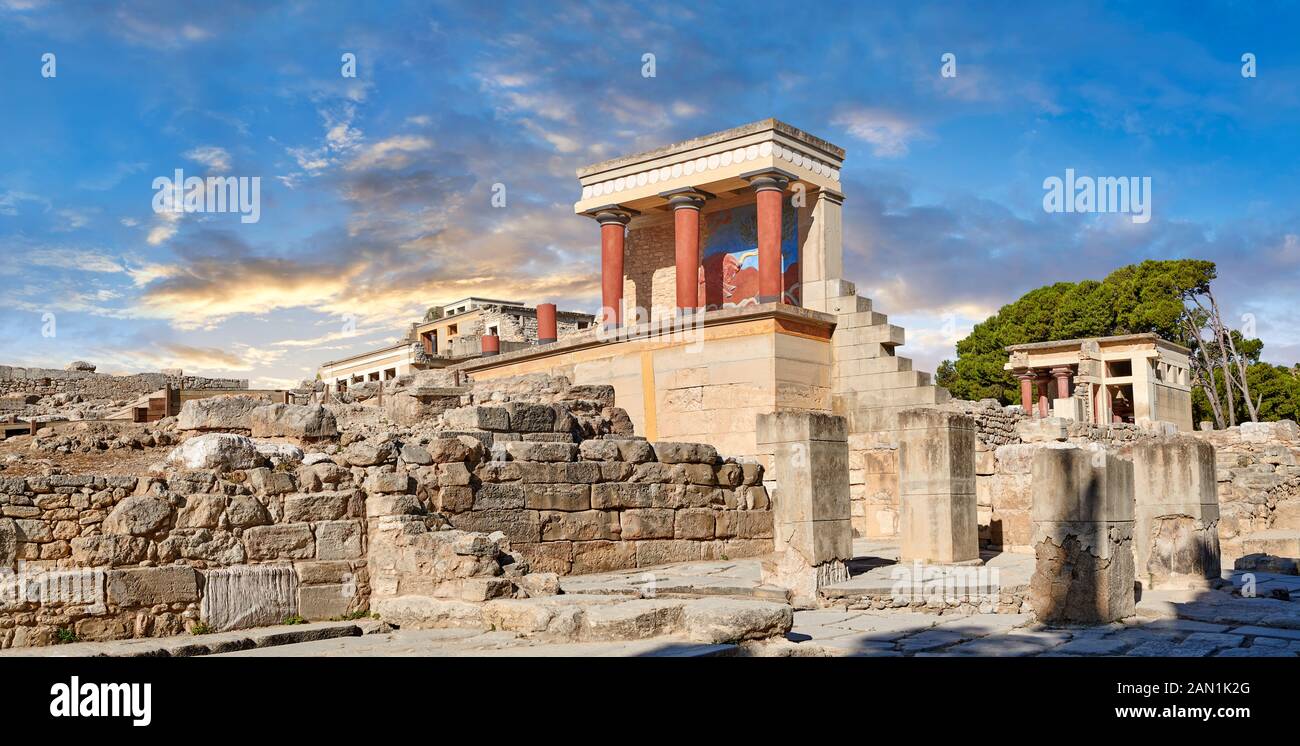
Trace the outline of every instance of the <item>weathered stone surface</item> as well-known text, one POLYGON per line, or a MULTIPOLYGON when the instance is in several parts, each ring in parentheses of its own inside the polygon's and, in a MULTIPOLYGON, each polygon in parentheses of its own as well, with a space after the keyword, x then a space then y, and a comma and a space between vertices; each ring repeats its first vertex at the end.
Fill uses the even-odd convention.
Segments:
POLYGON ((565 462, 572 461, 577 457, 578 445, 571 443, 560 443, 529 441, 507 441, 502 444, 512 459, 519 461, 552 462, 565 462))
POLYGON ((341 519, 347 515, 353 493, 345 491, 289 495, 284 498, 284 521, 289 523, 334 520, 341 519))
POLYGON ((681 628, 684 602, 679 600, 655 599, 635 599, 618 603, 608 603, 589 606, 584 611, 582 619, 581 638, 588 641, 645 639, 673 633, 681 628))
POLYGON ((298 586, 298 614, 308 620, 327 620, 342 616, 351 611, 356 601, 356 590, 353 584, 332 584, 328 585, 298 586))
POLYGON ((191 495, 184 498, 184 504, 177 513, 176 528, 216 528, 225 509, 228 498, 223 495, 191 495))
POLYGON ((437 438, 429 443, 428 448, 433 462, 438 463, 461 462, 476 462, 482 457, 484 450, 482 442, 467 436, 437 438))
POLYGON ((559 575, 566 575, 570 574, 573 562, 573 546, 571 542, 563 541, 555 542, 521 543, 511 543, 511 550, 524 558, 533 573, 555 573, 559 575))
POLYGON ((653 566, 681 562, 692 562, 704 560, 704 548, 701 541, 671 540, 648 540, 636 541, 636 567, 642 567, 653 566))
POLYGON ((462 430, 481 430, 506 432, 510 430, 510 422, 509 415, 506 409, 502 407, 470 406, 446 410, 443 414, 444 423, 447 428, 462 430))
POLYGON ((334 414, 323 406, 276 403, 262 406, 253 410, 250 418, 253 437, 283 437, 311 441, 333 438, 339 434, 334 414))
POLYGON ((637 567, 636 543, 621 541, 583 541, 572 543, 572 574, 579 574, 599 572, 637 567))
POLYGON ((579 447, 579 455, 581 459, 595 461, 617 461, 621 459, 619 447, 616 441, 600 439, 589 439, 583 441, 579 447))
POLYGON ((534 598, 557 595, 560 591, 559 576, 553 572, 533 572, 519 578, 516 582, 521 589, 525 591, 530 598, 534 598))
POLYGON ((275 442, 255 442, 255 447, 260 455, 274 465, 282 465, 293 466, 301 463, 304 453, 302 449, 292 444, 275 442))
POLYGON ((178 559, 199 560, 220 565, 243 563, 247 557, 242 543, 231 532, 202 529, 177 529, 170 532, 165 540, 158 543, 158 559, 162 562, 171 562, 178 559))
POLYGON ((116 535, 81 536, 70 541, 75 565, 82 567, 117 566, 137 564, 147 558, 149 544, 147 539, 132 536, 116 535))
POLYGON ((793 609, 790 605, 752 600, 721 598, 692 600, 684 608, 683 622, 689 639, 713 644, 739 642, 745 640, 756 640, 782 636, 789 632, 793 624, 793 609))
POLYGON ((107 579, 108 601, 124 607, 151 606, 157 604, 186 603, 199 600, 198 575, 193 568, 185 566, 168 566, 126 569, 109 571, 107 579))
POLYGON ((646 539, 669 539, 674 538, 674 510, 650 508, 646 509, 631 509, 620 512, 621 531, 621 538, 625 540, 646 539))
POLYGON ((325 521, 314 524, 317 560, 334 560, 359 558, 363 556, 363 540, 364 532, 361 522, 352 520, 325 521))
POLYGON ((373 472, 367 477, 365 487, 368 492, 381 494, 398 493, 405 493, 410 491, 412 481, 406 473, 386 472, 373 472))
POLYGON ((314 539, 309 525, 302 523, 254 527, 249 529, 243 535, 249 558, 259 560, 282 559, 309 559, 315 556, 314 539))
POLYGON ((671 464, 684 463, 707 464, 715 464, 718 460, 717 450, 711 445, 695 443, 661 442, 655 442, 653 448, 659 462, 671 464))
POLYGON ((599 483, 591 486, 591 503, 593 509, 612 509, 652 507, 653 485, 641 483, 599 483))
POLYGON ((437 464, 436 471, 438 484, 442 486, 469 486, 472 482, 472 476, 465 464, 458 462, 437 464))
POLYGON ((591 484, 538 483, 523 484, 524 507, 532 509, 566 511, 583 511, 591 509, 591 484))
POLYGON ((503 532, 512 544, 519 542, 540 542, 540 521, 538 511, 528 510, 474 510, 457 514, 451 519, 454 526, 462 530, 490 533, 497 531, 503 532))
POLYGON ((773 515, 771 511, 740 511, 728 510, 717 512, 715 533, 718 538, 741 538, 745 539, 766 538, 773 538, 773 515))
POLYGON ((103 526, 105 533, 141 536, 151 535, 167 526, 172 519, 173 509, 168 501, 156 497, 146 496, 133 496, 125 499, 117 505, 105 520, 103 526))
POLYGON ((436 599, 425 596, 400 596, 375 600, 372 607, 382 620, 404 629, 469 628, 480 628, 484 626, 482 607, 478 604, 457 600, 436 599))
POLYGON ((540 513, 542 541, 560 540, 577 541, 606 540, 617 540, 620 535, 619 514, 610 511, 591 510, 575 512, 544 511, 540 513))
POLYGON ((259 465, 263 458, 249 437, 227 433, 211 433, 190 439, 170 452, 167 458, 168 462, 189 469, 200 470, 225 471, 251 469, 259 465))
POLYGON ((693 540, 709 540, 715 537, 715 511, 708 508, 690 508, 675 511, 674 534, 671 538, 693 540))
POLYGON ((486 483, 479 486, 474 495, 474 511, 518 509, 525 507, 525 496, 523 487, 519 484, 505 483, 486 483))
POLYGON ((347 463, 353 466, 371 466, 383 464, 393 461, 396 455, 396 448, 391 441, 374 442, 370 441, 361 441, 349 444, 345 450, 343 456, 347 463))
POLYGON ((200 611, 202 620, 217 631, 279 624, 287 617, 297 613, 297 578, 292 566, 281 564, 243 566, 206 570, 203 597, 200 611))
POLYGON ((230 498, 226 511, 227 519, 232 527, 243 528, 267 524, 271 522, 270 514, 262 503, 253 496, 237 495, 230 498))
POLYGON ((433 463, 433 458, 429 450, 417 444, 410 443, 402 446, 400 453, 401 459, 408 464, 423 465, 427 465, 433 463))
POLYGON ((555 410, 549 405, 536 404, 514 401, 505 405, 509 420, 509 430, 518 433, 541 433, 552 432, 555 424, 555 410))
POLYGON ((15 568, 17 556, 17 530, 14 520, 10 518, 0 518, 0 570, 7 569, 11 570, 15 568))
POLYGON ((177 416, 176 427, 180 430, 207 430, 211 431, 252 430, 252 411, 265 404, 264 400, 249 396, 216 396, 200 399, 195 399, 184 402, 177 416))

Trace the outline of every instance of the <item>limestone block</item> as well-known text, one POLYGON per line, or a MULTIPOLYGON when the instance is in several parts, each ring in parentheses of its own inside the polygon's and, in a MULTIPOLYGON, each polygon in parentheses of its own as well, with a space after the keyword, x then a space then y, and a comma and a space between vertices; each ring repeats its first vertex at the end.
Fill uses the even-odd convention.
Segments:
POLYGON ((555 411, 551 406, 521 402, 508 402, 505 407, 508 417, 510 431, 521 433, 538 433, 551 432, 555 424, 555 411))
POLYGON ((467 531, 479 531, 490 534, 495 531, 503 532, 512 545, 519 543, 537 542, 541 540, 539 511, 531 510, 475 510, 454 515, 451 520, 455 528, 467 531))
POLYGON ((253 527, 244 532, 243 539, 249 558, 265 560, 276 559, 309 559, 315 556, 314 538, 309 525, 305 523, 290 523, 277 525, 253 527))
POLYGON ((149 540, 140 537, 116 535, 81 536, 71 540, 72 557, 75 564, 80 567, 116 566, 138 564, 148 556, 149 540))
POLYGON ((523 543, 511 543, 511 550, 525 559, 532 573, 555 573, 561 575, 569 575, 573 565, 573 543, 559 541, 557 542, 523 543))
POLYGON ((0 570, 14 570, 16 565, 18 540, 16 524, 12 518, 0 518, 0 570))
POLYGON ((598 510, 605 509, 642 508, 653 506, 653 488, 657 485, 633 482, 624 483, 603 483, 591 485, 591 507, 598 510))
POLYGON ((820 441, 847 442, 847 424, 843 417, 813 412, 786 411, 762 415, 756 419, 757 441, 759 445, 766 445, 789 442, 820 441))
POLYGON ((574 512, 540 511, 541 536, 543 541, 566 540, 571 541, 616 540, 620 538, 621 527, 618 513, 612 511, 591 510, 574 512))
POLYGON ((614 441, 601 439, 589 439, 582 442, 579 447, 579 455, 582 460, 603 461, 616 461, 621 459, 618 443, 614 441))
POLYGON ((284 498, 284 521, 290 523, 332 520, 340 519, 347 516, 353 493, 346 491, 289 495, 284 498))
POLYGON ((568 511, 583 511, 592 509, 591 496, 592 484, 579 484, 546 483, 542 484, 526 484, 522 485, 524 500, 523 506, 530 509, 568 511))
POLYGON ((406 473, 384 472, 373 471, 366 479, 365 486, 366 491, 375 494, 404 493, 410 491, 412 481, 406 473))
POLYGON ((485 483, 480 485, 474 494, 473 508, 477 511, 489 510, 518 509, 525 507, 525 493, 522 485, 511 483, 485 483))
POLYGON ((344 451, 343 457, 350 466, 375 466, 391 462, 396 458, 397 450, 393 441, 362 441, 349 444, 344 451))
POLYGON ((718 538, 741 538, 746 539, 773 538, 773 515, 771 511, 761 510, 726 510, 717 512, 715 533, 718 538))
POLYGON ((604 572, 613 570, 634 568, 638 566, 636 548, 638 543, 621 541, 584 541, 573 543, 571 573, 578 574, 604 572))
POLYGON ((669 539, 674 538, 674 511, 670 509, 649 508, 623 510, 620 515, 621 527, 621 538, 625 540, 644 539, 669 539))
POLYGON ((480 430, 510 432, 510 419, 508 411, 502 407, 470 406, 447 410, 443 413, 444 423, 448 428, 462 430, 480 430))
POLYGON ((667 539, 669 540, 644 540, 635 542, 636 562, 635 567, 647 567, 680 562, 689 562, 700 561, 704 559, 704 546, 707 542, 667 539))
MULTIPOLYGON (((692 540, 706 540, 713 539, 715 535, 715 511, 708 508, 688 508, 675 511, 674 530, 672 538, 692 540)), ((624 529, 626 532, 626 523, 624 519, 624 529)))
POLYGON ((165 527, 172 519, 173 509, 168 501, 153 496, 133 496, 125 499, 118 504, 104 521, 103 527, 104 533, 142 536, 150 535, 165 527))
POLYGON ((436 465, 437 483, 442 486, 469 486, 472 481, 472 476, 465 463, 453 462, 436 465))
POLYGON ((327 620, 345 615, 351 611, 356 603, 356 586, 351 584, 332 584, 328 585, 300 586, 298 590, 298 615, 310 621, 327 620))
POLYGON ((123 607, 151 606, 157 604, 186 603, 199 600, 197 572, 190 566, 174 566, 135 568, 109 571, 107 579, 107 592, 109 601, 123 607))
POLYGON ((504 445, 506 451, 513 460, 522 461, 551 462, 563 462, 574 461, 578 453, 578 445, 571 443, 524 441, 505 441, 504 445))
POLYGON ((746 599, 712 598, 695 600, 684 606, 683 621, 689 639, 712 644, 733 643, 750 639, 763 639, 785 635, 793 626, 793 610, 790 605, 746 599))
POLYGON ((1022 420, 1017 423, 1017 431, 1019 436, 1024 443, 1043 443, 1068 440, 1070 421, 1059 417, 1046 417, 1048 418, 1028 419, 1022 420))
POLYGON ((228 498, 223 495, 191 495, 184 498, 184 504, 177 513, 176 528, 216 528, 225 509, 228 498))
POLYGON ((209 570, 204 573, 204 590, 200 611, 203 621, 217 631, 279 624, 286 618, 297 613, 297 598, 298 580, 292 565, 245 565, 209 570))
POLYGON ((433 458, 429 450, 417 444, 411 443, 403 445, 400 451, 400 456, 403 461, 408 464, 421 465, 427 465, 433 463, 433 458))
POLYGON ((363 544, 362 539, 364 532, 362 524, 354 520, 343 520, 339 521, 325 521, 314 524, 316 544, 316 557, 320 560, 338 560, 359 558, 363 556, 363 544))
POLYGON ((1032 515, 1034 523, 1033 543, 1036 561, 1027 599, 1039 621, 1050 623, 1108 623, 1133 615, 1135 606, 1133 532, 1134 519, 1133 464, 1099 446, 1087 447, 1053 443, 1039 449, 1032 462, 1032 515))
POLYGON ((715 447, 707 444, 695 443, 661 442, 654 443, 653 450, 659 462, 667 464, 715 464, 718 460, 718 455, 715 447))
POLYGON ((1219 510, 1214 447, 1209 443, 1190 436, 1139 442, 1126 448, 1124 453, 1133 461, 1135 508, 1135 564, 1138 577, 1151 588, 1178 588, 1205 587, 1209 581, 1220 577, 1221 565, 1218 530, 1219 510))

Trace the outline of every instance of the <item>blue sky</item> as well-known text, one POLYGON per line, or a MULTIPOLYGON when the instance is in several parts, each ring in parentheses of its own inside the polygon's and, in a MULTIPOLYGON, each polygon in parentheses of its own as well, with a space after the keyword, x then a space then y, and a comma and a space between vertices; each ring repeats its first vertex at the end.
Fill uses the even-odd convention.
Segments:
POLYGON ((931 371, 970 326, 1033 287, 1059 280, 1098 279, 1119 265, 1148 258, 1199 257, 1218 262, 1220 300, 1231 317, 1253 314, 1270 361, 1300 361, 1300 172, 1300 6, 1245 3, 1026 4, 858 3, 803 8, 791 3, 202 3, 49 3, 38 0, 0 0, 0 364, 53 366, 85 358, 114 373, 170 367, 282 386, 312 376, 318 364, 392 339, 427 306, 473 294, 594 311, 598 303, 598 230, 571 210, 579 192, 576 167, 774 115, 844 147, 846 275, 910 334, 904 352, 931 371), (1069 168, 1083 175, 1152 177, 1152 220, 1138 226, 1122 215, 1044 213, 1042 181, 1069 168), (158 215, 152 209, 154 180, 181 167, 187 175, 261 176, 261 220, 243 224, 237 214, 158 215), (490 207, 494 183, 507 185, 507 208, 490 207), (956 55, 956 78, 940 75, 943 53, 956 55), (356 55, 357 77, 341 76, 343 53, 356 55), (643 53, 656 55, 656 77, 641 76, 643 53), (1256 55, 1257 77, 1241 76, 1244 53, 1256 55), (41 76, 44 53, 55 54, 56 77, 41 76))

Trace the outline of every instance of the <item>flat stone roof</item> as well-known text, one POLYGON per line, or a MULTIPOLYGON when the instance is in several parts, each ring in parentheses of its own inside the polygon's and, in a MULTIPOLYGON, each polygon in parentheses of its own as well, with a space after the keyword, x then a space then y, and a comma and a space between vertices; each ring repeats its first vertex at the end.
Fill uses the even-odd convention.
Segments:
POLYGON ((668 145, 652 150, 618 157, 579 168, 576 173, 579 178, 636 163, 692 150, 712 144, 763 131, 774 130, 841 160, 845 157, 845 149, 774 118, 768 118, 762 120, 668 145))
POLYGON ((1189 348, 1167 340, 1154 333, 1149 332, 1133 334, 1046 341, 1007 346, 1003 349, 1007 352, 1030 351, 1051 349, 1060 347, 1079 346, 1088 341, 1104 344, 1112 343, 1116 344, 1142 342, 1149 342, 1155 345, 1170 348, 1186 353, 1190 353, 1189 348))

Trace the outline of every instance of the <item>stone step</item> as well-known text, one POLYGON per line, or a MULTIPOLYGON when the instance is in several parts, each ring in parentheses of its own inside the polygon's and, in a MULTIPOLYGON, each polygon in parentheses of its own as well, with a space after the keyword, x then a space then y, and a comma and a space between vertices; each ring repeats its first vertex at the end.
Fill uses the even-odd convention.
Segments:
POLYGON ((862 344, 878 343, 887 346, 899 346, 905 344, 905 331, 903 327, 891 324, 845 329, 836 328, 832 338, 833 345, 837 347, 844 347, 862 344))
POLYGON ((842 375, 833 379, 833 387, 839 391, 856 391, 860 392, 893 389, 911 388, 928 386, 932 383, 931 374, 926 372, 908 370, 901 371, 856 375, 842 375))
POLYGON ((833 412, 846 417, 849 433, 864 433, 896 430, 898 423, 898 413, 905 409, 942 404, 950 400, 951 396, 946 389, 934 385, 909 389, 894 389, 838 394, 834 396, 833 412))
POLYGON ((855 295, 849 294, 837 296, 828 296, 826 303, 826 313, 837 314, 861 312, 867 312, 872 310, 872 303, 870 299, 855 295))
POLYGON ((841 377, 908 371, 912 371, 912 360, 906 357, 898 356, 885 356, 854 359, 841 359, 835 361, 835 374, 841 377))
POLYGON ((884 325, 888 323, 888 315, 872 311, 839 314, 836 319, 836 330, 884 325))
POLYGON ((1273 556, 1294 559, 1300 559, 1300 530, 1288 529, 1272 529, 1250 533, 1242 538, 1242 546, 1245 554, 1265 554, 1273 556))
POLYGON ((894 345, 886 345, 879 343, 860 344, 862 345, 838 346, 832 345, 832 354, 833 360, 837 364, 843 361, 871 359, 893 357, 894 345))

